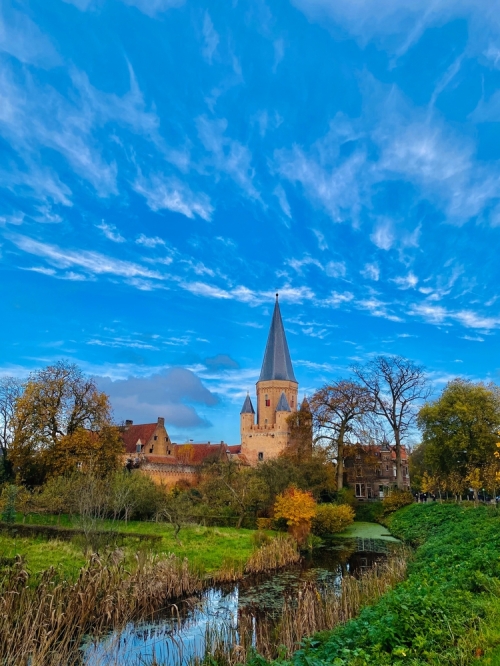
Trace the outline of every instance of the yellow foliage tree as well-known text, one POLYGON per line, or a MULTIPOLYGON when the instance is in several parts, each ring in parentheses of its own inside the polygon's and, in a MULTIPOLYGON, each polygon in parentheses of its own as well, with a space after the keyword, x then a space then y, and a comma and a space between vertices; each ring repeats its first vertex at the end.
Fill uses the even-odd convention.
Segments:
POLYGON ((274 507, 274 515, 275 519, 282 519, 286 520, 289 530, 299 543, 303 542, 309 533, 311 528, 311 522, 316 513, 316 503, 310 491, 303 491, 292 485, 277 497, 274 507))
POLYGON ((469 485, 472 489, 474 493, 474 500, 477 505, 478 502, 478 494, 483 485, 483 481, 481 471, 481 469, 477 467, 469 467, 467 473, 466 480, 469 485))

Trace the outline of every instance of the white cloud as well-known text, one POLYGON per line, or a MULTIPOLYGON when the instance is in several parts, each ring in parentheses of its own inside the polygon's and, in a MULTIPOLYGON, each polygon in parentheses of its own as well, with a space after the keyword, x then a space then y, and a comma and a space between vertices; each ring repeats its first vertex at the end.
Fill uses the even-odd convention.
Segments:
POLYGON ((340 277, 345 277, 347 271, 345 262, 341 261, 331 261, 326 264, 324 269, 327 276, 335 278, 340 277))
POLYGON ((484 338, 483 338, 479 336, 471 336, 465 335, 467 336, 462 336, 462 339, 470 341, 480 342, 484 342, 484 338))
POLYGON ((205 11, 203 26, 204 46, 202 50, 203 56, 211 63, 219 42, 219 36, 214 27, 208 11, 205 11))
POLYGON ((355 304, 359 309, 366 310, 373 316, 380 317, 395 322, 402 322, 403 319, 388 310, 389 304, 381 301, 374 297, 370 297, 372 298, 358 300, 355 304))
POLYGON ((380 276, 380 269, 377 263, 367 263, 364 267, 360 272, 361 275, 366 278, 374 281, 378 281, 380 276))
POLYGON ((320 305, 327 306, 337 307, 343 303, 347 303, 353 300, 354 296, 351 292, 347 292, 341 293, 333 291, 330 296, 326 298, 321 301, 320 305))
POLYGON ((159 246, 165 246, 165 242, 162 238, 158 237, 148 237, 144 234, 140 234, 135 241, 136 243, 145 247, 152 248, 159 246))
POLYGON ((196 121, 199 137, 204 147, 210 156, 208 164, 214 167, 217 172, 225 173, 237 183, 251 199, 260 199, 260 196, 253 183, 255 174, 251 163, 252 157, 248 148, 236 140, 232 139, 225 135, 228 124, 226 119, 210 120, 205 116, 199 116, 196 121))
POLYGON ((154 17, 173 8, 179 7, 184 4, 184 0, 122 0, 125 4, 134 6, 142 12, 150 17, 154 17))
POLYGON ((103 219, 100 225, 96 225, 96 228, 100 229, 105 237, 113 242, 118 243, 122 243, 126 240, 119 232, 114 225, 107 224, 103 219))
POLYGON ((392 279, 391 281, 398 285, 399 288, 404 290, 412 288, 415 288, 418 283, 418 278, 411 271, 405 276, 400 276, 392 279))
POLYGON ((211 219, 213 212, 213 208, 207 195, 203 193, 194 193, 189 186, 173 176, 167 176, 160 174, 154 174, 147 178, 139 172, 133 185, 135 191, 145 197, 148 205, 155 212, 166 209, 183 215, 191 219, 198 216, 207 221, 211 219))
POLYGON ((59 64, 60 59, 52 44, 46 35, 42 33, 38 26, 23 12, 5 7, 0 7, 0 52, 4 52, 27 64, 34 64, 40 66, 51 66, 59 64))
POLYGON ((435 324, 448 324, 454 321, 460 323, 463 327, 488 331, 494 329, 500 328, 500 318, 496 317, 487 317, 470 310, 465 310, 455 311, 449 310, 442 306, 431 305, 426 303, 414 304, 409 308, 409 314, 420 316, 427 322, 435 324))
POLYGON ((279 184, 274 190, 274 194, 278 199, 281 208, 283 212, 290 220, 292 216, 290 206, 284 188, 279 184))
POLYGON ((164 279, 162 275, 135 263, 110 257, 94 251, 63 249, 51 244, 40 242, 26 236, 18 235, 13 235, 8 238, 21 250, 29 254, 44 258, 47 262, 58 268, 64 269, 78 267, 93 275, 114 275, 127 278, 143 277, 158 280, 164 279))
POLYGON ((427 28, 433 25, 440 25, 455 18, 470 18, 469 31, 470 46, 479 49, 479 44, 487 34, 499 35, 500 27, 498 0, 407 0, 403 3, 398 0, 352 0, 348 2, 333 2, 329 0, 292 0, 292 3, 313 19, 320 22, 331 21, 342 26, 359 38, 364 45, 372 38, 380 42, 397 57, 404 54, 420 37, 427 28))
POLYGON ((370 237, 373 243, 380 249, 386 250, 390 250, 393 245, 395 239, 394 235, 390 221, 385 220, 378 223, 370 237))

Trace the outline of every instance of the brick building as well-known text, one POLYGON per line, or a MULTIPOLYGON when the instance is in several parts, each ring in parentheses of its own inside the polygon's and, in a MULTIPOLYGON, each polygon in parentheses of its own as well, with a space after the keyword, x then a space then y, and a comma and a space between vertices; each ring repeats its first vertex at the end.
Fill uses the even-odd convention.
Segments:
MULTIPOLYGON (((381 445, 354 445, 344 461, 344 484, 352 488, 355 492, 355 496, 360 500, 381 499, 392 491, 396 484, 396 451, 385 439, 381 445)), ((408 457, 406 449, 402 446, 401 453, 404 489, 410 489, 410 480, 408 466, 408 457)))

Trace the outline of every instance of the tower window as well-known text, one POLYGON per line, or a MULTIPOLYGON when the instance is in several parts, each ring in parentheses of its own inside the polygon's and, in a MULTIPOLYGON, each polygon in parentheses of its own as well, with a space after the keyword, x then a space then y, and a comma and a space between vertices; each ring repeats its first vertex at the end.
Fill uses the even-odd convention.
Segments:
POLYGON ((265 419, 264 423, 267 424, 268 423, 268 419, 265 419))
POLYGON ((258 459, 259 461, 263 461, 264 459, 264 454, 263 452, 259 452, 258 455, 258 459))
POLYGON ((270 400, 268 394, 265 394, 265 406, 268 407, 270 406, 270 400))
POLYGON ((154 441, 157 441, 158 437, 156 434, 154 437, 154 441))

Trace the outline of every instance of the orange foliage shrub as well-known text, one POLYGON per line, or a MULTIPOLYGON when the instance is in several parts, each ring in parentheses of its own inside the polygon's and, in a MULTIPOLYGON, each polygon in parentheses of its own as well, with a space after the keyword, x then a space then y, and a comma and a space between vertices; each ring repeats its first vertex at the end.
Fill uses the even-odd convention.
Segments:
POLYGON ((302 543, 310 532, 311 522, 316 513, 316 503, 310 491, 303 491, 294 486, 291 486, 277 497, 274 507, 274 515, 275 519, 285 519, 292 535, 296 538, 299 543, 302 543))

